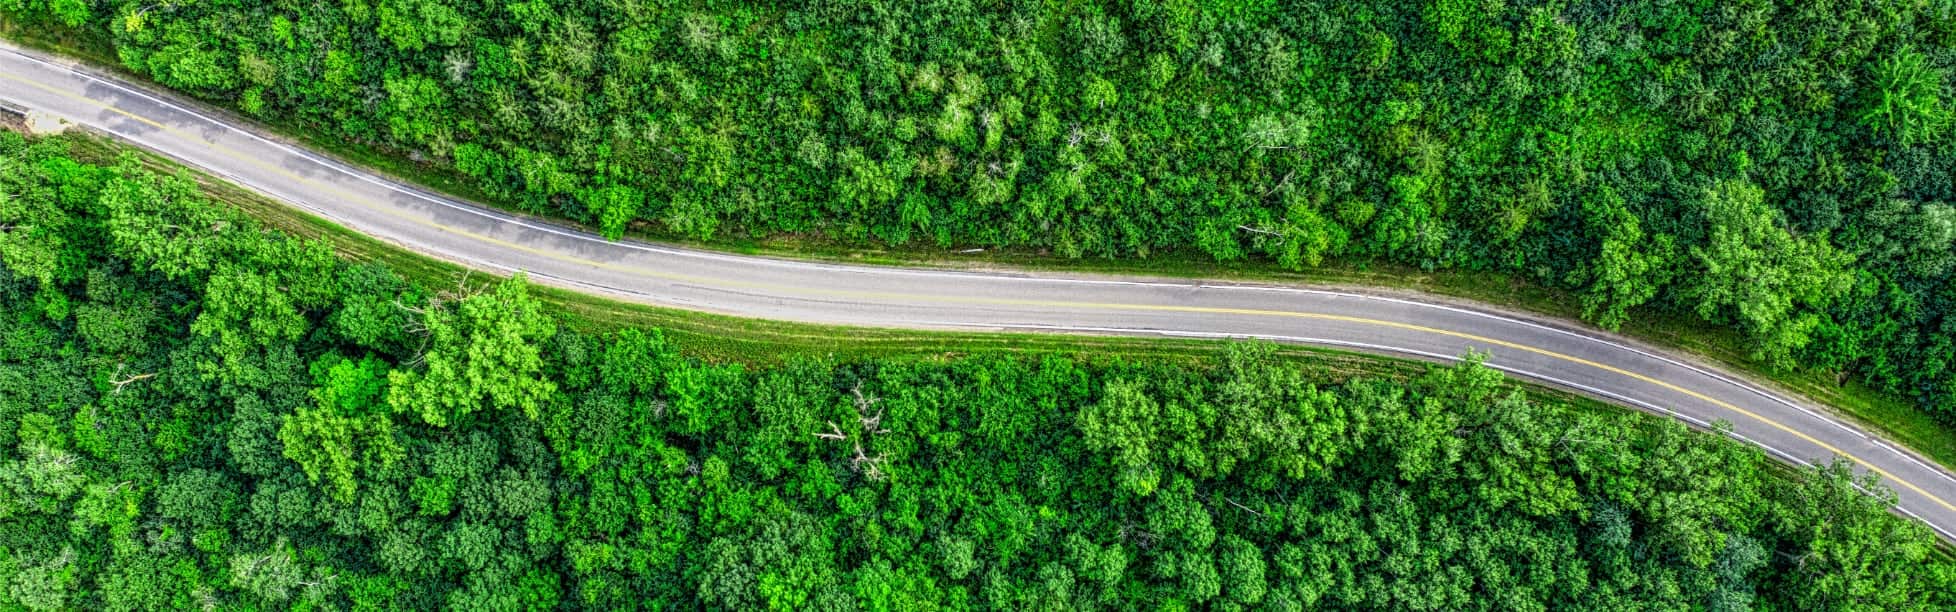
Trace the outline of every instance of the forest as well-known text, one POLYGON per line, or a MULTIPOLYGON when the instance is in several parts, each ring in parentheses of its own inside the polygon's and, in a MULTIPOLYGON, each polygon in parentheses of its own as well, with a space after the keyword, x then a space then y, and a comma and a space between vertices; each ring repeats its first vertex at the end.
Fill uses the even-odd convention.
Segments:
POLYGON ((1196 364, 1114 356, 936 355, 848 359, 807 354, 769 363, 700 360, 653 330, 583 330, 530 297, 522 276, 480 285, 426 286, 275 231, 203 195, 188 177, 157 175, 128 157, 113 165, 77 162, 65 141, 0 134, 0 609, 279 609, 1223 609, 1945 609, 1955 604, 1956 565, 1923 526, 1888 513, 1894 494, 1841 464, 1795 470, 1769 461, 1758 449, 1668 420, 1527 393, 1472 360, 1404 380, 1348 376, 1274 356, 1271 345, 1239 344, 1196 364))
POLYGON ((1292 268, 1379 261, 1431 269, 1494 271, 1577 294, 1588 319, 1609 329, 1652 309, 1739 330, 1759 364, 1833 374, 1913 399, 1946 422, 1956 422, 1956 130, 1956 6, 1945 0, 1627 0, 1229 1, 624 2, 425 0, 186 2, 172 0, 0 0, 0 20, 75 33, 157 83, 288 126, 393 154, 514 208, 624 233, 695 239, 806 237, 848 245, 1006 248, 1061 257, 1139 258, 1171 253, 1229 261, 1257 258, 1292 268))

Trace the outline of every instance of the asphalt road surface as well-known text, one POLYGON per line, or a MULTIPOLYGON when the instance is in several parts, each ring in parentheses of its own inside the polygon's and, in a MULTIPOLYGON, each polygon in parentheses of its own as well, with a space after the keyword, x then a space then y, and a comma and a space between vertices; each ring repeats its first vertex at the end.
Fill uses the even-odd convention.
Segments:
POLYGON ((0 100, 122 138, 383 240, 433 256, 492 271, 524 271, 538 281, 648 303, 760 318, 860 326, 1268 339, 1443 361, 1474 351, 1488 353, 1488 364, 1505 372, 1702 425, 1729 421, 1732 434, 1794 464, 1826 462, 1842 456, 1878 476, 1899 495, 1899 512, 1922 519, 1946 539, 1956 540, 1956 476, 1825 412, 1683 358, 1575 324, 1534 321, 1479 308, 1360 293, 1231 283, 845 266, 723 254, 634 242, 614 242, 565 227, 524 219, 436 196, 239 127, 221 114, 37 53, 0 44, 0 100))

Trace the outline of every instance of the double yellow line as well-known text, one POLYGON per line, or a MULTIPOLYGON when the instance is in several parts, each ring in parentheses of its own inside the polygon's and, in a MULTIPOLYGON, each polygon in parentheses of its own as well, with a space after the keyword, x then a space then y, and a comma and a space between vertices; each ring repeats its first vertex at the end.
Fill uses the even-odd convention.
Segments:
MULTIPOLYGON (((1930 500, 1949 511, 1956 512, 1956 505, 1851 453, 1780 422, 1722 400, 1650 376, 1571 355, 1489 337, 1395 321, 1319 313, 1237 308, 949 296, 827 289, 704 277, 590 260, 504 240, 408 214, 397 208, 376 203, 337 185, 301 175, 218 143, 204 143, 228 158, 329 193, 374 212, 505 249, 572 264, 677 282, 754 289, 789 295, 842 297, 871 301, 1010 306, 1081 310, 1168 312, 1273 317, 1339 322, 1404 330, 1449 337, 1531 353, 1600 370, 1671 391, 1744 416, 1847 459, 1893 483, 1930 500)), ((189 140, 204 140, 181 130, 91 98, 0 72, 0 79, 23 84, 107 111, 189 140)))

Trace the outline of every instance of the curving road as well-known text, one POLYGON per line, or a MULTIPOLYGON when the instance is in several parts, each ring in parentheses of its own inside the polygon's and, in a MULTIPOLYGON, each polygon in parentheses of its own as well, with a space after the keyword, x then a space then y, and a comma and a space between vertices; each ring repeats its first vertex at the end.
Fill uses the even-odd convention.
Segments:
POLYGON ((1795 464, 1826 462, 1839 455, 1878 475, 1899 494, 1898 511, 1924 521, 1944 538, 1956 541, 1956 476, 1834 417, 1709 368, 1590 329, 1531 321, 1474 309, 1380 296, 1290 287, 1035 274, 946 271, 847 266, 720 254, 643 243, 607 241, 579 231, 515 217, 421 191, 238 127, 217 114, 45 55, 0 44, 0 102, 44 113, 135 143, 378 238, 430 255, 493 271, 525 271, 539 281, 645 302, 753 317, 847 325, 1206 337, 1251 337, 1443 360, 1475 350, 1490 354, 1487 364, 1506 372, 1706 426, 1715 421, 1731 422, 1731 433, 1795 464))

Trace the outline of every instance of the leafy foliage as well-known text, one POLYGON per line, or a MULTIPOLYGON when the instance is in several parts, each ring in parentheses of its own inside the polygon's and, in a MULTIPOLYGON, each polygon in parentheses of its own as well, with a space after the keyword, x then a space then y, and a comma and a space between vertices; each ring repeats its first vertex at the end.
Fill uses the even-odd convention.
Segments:
POLYGON ((1946 77, 1941 69, 1930 67, 1922 53, 1905 46, 1876 65, 1872 71, 1876 81, 1872 102, 1862 116, 1863 121, 1890 137, 1908 145, 1938 139, 1949 127, 1950 111, 1943 99, 1946 77))
POLYGON ((488 292, 462 299, 451 313, 443 303, 431 304, 422 314, 428 346, 420 358, 425 364, 425 371, 394 371, 389 374, 389 404, 398 412, 414 412, 430 425, 443 427, 480 410, 518 410, 534 420, 555 391, 555 383, 542 377, 541 344, 556 333, 555 323, 540 314, 540 305, 524 293, 522 274, 488 292))

